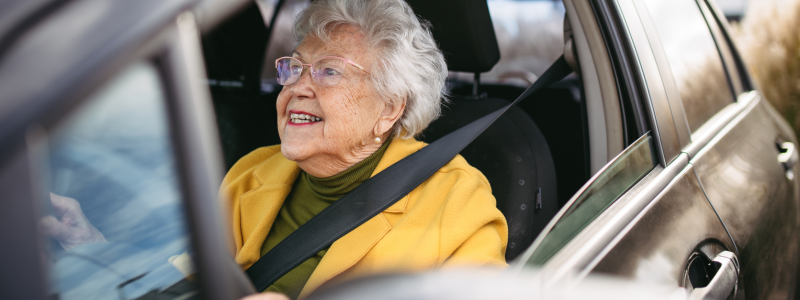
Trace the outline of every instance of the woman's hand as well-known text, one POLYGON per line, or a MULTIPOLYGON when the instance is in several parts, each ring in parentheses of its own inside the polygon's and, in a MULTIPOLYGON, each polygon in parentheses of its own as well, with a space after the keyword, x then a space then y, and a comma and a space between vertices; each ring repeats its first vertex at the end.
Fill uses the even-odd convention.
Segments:
POLYGON ((74 199, 50 193, 50 199, 56 214, 61 219, 51 216, 46 216, 40 220, 41 227, 47 235, 59 241, 60 245, 67 250, 86 244, 107 242, 103 234, 92 225, 85 216, 80 207, 80 204, 74 199))
POLYGON ((290 298, 284 294, 272 292, 263 292, 265 293, 251 295, 241 299, 239 300, 290 300, 290 298))

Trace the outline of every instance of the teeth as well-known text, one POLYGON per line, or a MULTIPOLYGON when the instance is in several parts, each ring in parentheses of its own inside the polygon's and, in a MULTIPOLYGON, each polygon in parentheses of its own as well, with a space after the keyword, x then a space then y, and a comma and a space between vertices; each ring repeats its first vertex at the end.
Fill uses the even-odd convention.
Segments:
POLYGON ((291 121, 294 123, 304 123, 317 122, 323 120, 320 118, 316 117, 305 114, 299 114, 293 113, 291 114, 290 115, 291 121))

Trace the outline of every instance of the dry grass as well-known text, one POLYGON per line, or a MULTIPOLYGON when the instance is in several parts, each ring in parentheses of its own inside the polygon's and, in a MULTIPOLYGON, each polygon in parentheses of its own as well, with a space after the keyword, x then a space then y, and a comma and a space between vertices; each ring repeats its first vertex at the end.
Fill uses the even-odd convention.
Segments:
POLYGON ((741 52, 754 80, 768 101, 779 111, 794 128, 796 133, 800 133, 800 30, 800 0, 789 1, 752 1, 744 19, 739 24, 735 23, 731 26, 738 48, 741 52))

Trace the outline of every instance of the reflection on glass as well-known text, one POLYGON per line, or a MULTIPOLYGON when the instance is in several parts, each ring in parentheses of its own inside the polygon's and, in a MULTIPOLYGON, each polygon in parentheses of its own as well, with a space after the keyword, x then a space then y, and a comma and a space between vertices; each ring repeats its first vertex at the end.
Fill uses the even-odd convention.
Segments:
POLYGON ((646 6, 655 26, 669 62, 685 111, 690 131, 694 132, 704 123, 716 113, 734 100, 727 76, 717 48, 712 36, 695 0, 644 0, 646 6))
POLYGON ((41 161, 46 162, 40 169, 43 181, 55 200, 43 199, 47 216, 42 219, 55 218, 65 224, 69 215, 84 215, 85 226, 96 228, 102 238, 72 242, 54 236, 49 230, 45 258, 49 267, 50 293, 59 299, 189 299, 197 295, 191 274, 193 269, 190 257, 189 240, 167 119, 164 92, 156 69, 150 64, 136 64, 127 69, 90 99, 65 122, 59 125, 48 137, 49 147, 40 152, 46 155, 41 161), (80 205, 67 208, 57 199, 73 198, 80 205))
POLYGON ((538 266, 543 264, 547 261, 617 199, 655 167, 655 154, 652 149, 652 138, 649 133, 635 142, 610 164, 576 199, 547 234, 531 256, 526 265, 538 266))

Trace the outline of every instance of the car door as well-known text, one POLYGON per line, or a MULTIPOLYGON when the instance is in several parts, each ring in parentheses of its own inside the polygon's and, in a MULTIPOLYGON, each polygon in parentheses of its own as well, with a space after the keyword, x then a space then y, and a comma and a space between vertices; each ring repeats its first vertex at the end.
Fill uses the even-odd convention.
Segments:
POLYGON ((193 12, 187 2, 82 0, 70 2, 38 15, 26 29, 0 56, 0 89, 3 95, 0 141, 0 226, 0 289, 5 299, 237 299, 253 290, 226 250, 227 241, 216 197, 222 169, 210 100, 205 85, 196 12, 210 20, 215 14, 200 10, 193 12), (70 218, 92 234, 94 243, 71 245, 52 239, 40 229, 41 219, 51 217, 66 223, 70 218))
MULTIPOLYGON (((757 90, 752 89, 745 69, 736 67, 744 65, 727 37, 724 20, 714 13, 713 3, 698 0, 699 8, 714 36, 735 94, 736 102, 727 104, 701 126, 691 132, 692 144, 686 149, 706 194, 729 231, 737 247, 741 265, 742 292, 747 299, 787 298, 794 294, 798 247, 798 180, 795 175, 797 155, 795 134, 784 120, 757 90)), ((686 104, 687 114, 691 107, 686 104)))
POLYGON ((689 143, 681 145, 697 175, 703 190, 732 237, 735 251, 741 260, 739 295, 752 300, 790 294, 794 276, 797 239, 796 235, 798 214, 792 166, 795 159, 793 133, 787 128, 785 123, 751 86, 746 77, 747 73, 724 31, 724 23, 714 15, 708 1, 666 1, 642 0, 652 20, 652 26, 662 50, 653 51, 657 58, 661 57, 662 77, 666 84, 670 103, 681 104, 683 112, 673 105, 674 120, 684 119, 687 125, 680 133, 689 135, 689 143))
POLYGON ((699 256, 702 261, 710 261, 724 251, 734 251, 735 247, 704 193, 687 154, 680 151, 689 141, 689 135, 684 122, 681 104, 670 98, 671 88, 663 75, 666 62, 659 56, 660 44, 645 6, 641 1, 620 0, 616 1, 599 1, 592 6, 603 25, 606 44, 611 48, 610 52, 633 58, 627 71, 634 78, 625 78, 626 72, 617 72, 617 82, 633 82, 641 91, 640 97, 628 95, 620 99, 640 99, 641 104, 629 104, 645 108, 649 130, 594 176, 571 200, 537 239, 516 267, 530 266, 542 268, 546 284, 582 278, 592 272, 618 275, 638 280, 691 288, 701 286, 702 282, 692 282, 687 277, 687 270, 699 256))

